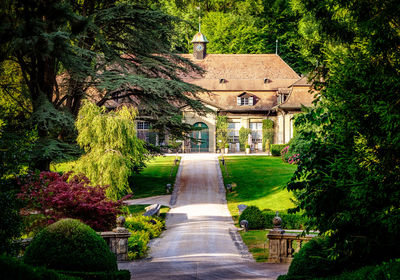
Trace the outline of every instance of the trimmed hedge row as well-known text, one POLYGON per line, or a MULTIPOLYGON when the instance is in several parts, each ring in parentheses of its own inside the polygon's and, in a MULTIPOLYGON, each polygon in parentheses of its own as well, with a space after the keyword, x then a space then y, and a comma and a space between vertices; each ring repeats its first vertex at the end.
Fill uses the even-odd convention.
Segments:
POLYGON ((284 148, 289 145, 287 144, 271 144, 271 149, 270 147, 271 153, 271 155, 274 156, 281 156, 281 152, 283 148, 284 148))
POLYGON ((44 279, 49 280, 75 280, 82 279, 76 277, 64 275, 54 270, 43 268, 45 267, 35 267, 24 263, 17 259, 4 255, 0 255, 0 263, 1 279, 6 280, 40 280, 44 279))
MULTIPOLYGON (((270 210, 266 210, 260 211, 258 207, 254 206, 248 206, 242 213, 239 218, 239 221, 246 220, 249 222, 249 229, 258 229, 273 228, 274 226, 272 222, 273 218, 275 217, 276 213, 270 210)), ((305 224, 306 220, 302 215, 298 214, 290 214, 283 212, 278 214, 282 219, 282 229, 303 229, 305 224)))
MULTIPOLYGON (((281 217, 282 221, 282 228, 285 229, 304 229, 304 226, 306 222, 306 218, 305 218, 300 214, 291 214, 283 212, 281 213, 280 211, 279 216, 281 217)), ((275 212, 267 210, 262 211, 262 212, 265 218, 265 223, 264 228, 273 228, 274 225, 273 225, 272 221, 276 214, 275 212)))

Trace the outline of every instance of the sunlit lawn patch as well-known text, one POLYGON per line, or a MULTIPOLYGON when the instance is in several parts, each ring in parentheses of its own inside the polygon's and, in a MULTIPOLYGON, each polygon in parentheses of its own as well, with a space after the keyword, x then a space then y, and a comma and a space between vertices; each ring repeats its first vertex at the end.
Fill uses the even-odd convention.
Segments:
POLYGON ((223 174, 225 184, 232 184, 233 188, 233 192, 227 192, 228 207, 233 217, 238 215, 237 204, 255 205, 261 209, 285 210, 295 206, 291 200, 293 194, 288 192, 284 187, 291 177, 296 169, 296 165, 291 165, 283 162, 280 157, 258 156, 226 156, 225 160, 227 167, 228 174, 227 175, 225 169, 221 164, 221 170, 223 174))

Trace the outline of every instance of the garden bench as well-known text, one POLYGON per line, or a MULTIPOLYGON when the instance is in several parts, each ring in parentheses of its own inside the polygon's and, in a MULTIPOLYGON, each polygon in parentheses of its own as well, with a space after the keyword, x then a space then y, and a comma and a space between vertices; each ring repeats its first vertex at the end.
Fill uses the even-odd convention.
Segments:
POLYGON ((160 209, 161 208, 161 204, 154 204, 152 205, 151 205, 145 208, 146 210, 146 212, 142 215, 145 216, 152 216, 157 215, 158 217, 160 209))

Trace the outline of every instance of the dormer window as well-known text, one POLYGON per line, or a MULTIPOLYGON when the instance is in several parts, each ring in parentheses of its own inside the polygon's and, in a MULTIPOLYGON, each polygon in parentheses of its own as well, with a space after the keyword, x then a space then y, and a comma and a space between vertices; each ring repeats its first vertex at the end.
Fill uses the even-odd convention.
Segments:
POLYGON ((237 105, 240 106, 244 106, 249 105, 247 106, 252 106, 254 105, 255 97, 251 95, 248 93, 243 93, 237 97, 237 105))

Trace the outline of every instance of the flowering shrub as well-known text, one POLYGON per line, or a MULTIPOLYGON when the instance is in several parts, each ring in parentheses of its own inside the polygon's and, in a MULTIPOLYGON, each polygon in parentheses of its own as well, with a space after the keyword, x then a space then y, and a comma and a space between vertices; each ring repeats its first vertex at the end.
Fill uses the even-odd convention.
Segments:
POLYGON ((281 157, 284 162, 287 162, 287 159, 289 158, 287 158, 289 151, 290 146, 289 145, 285 147, 281 150, 281 157))
POLYGON ((98 231, 110 230, 115 226, 116 216, 121 212, 120 209, 123 199, 116 201, 112 201, 106 197, 106 190, 107 186, 91 186, 88 178, 81 174, 72 176, 72 171, 61 175, 55 172, 48 172, 44 171, 39 174, 28 176, 22 186, 18 198, 24 201, 27 204, 21 213, 25 215, 30 215, 34 213, 45 218, 48 224, 53 223, 63 218, 73 218, 78 219, 98 231))
POLYGON ((289 157, 288 162, 290 164, 298 164, 300 160, 299 158, 299 154, 293 154, 293 155, 289 157))

